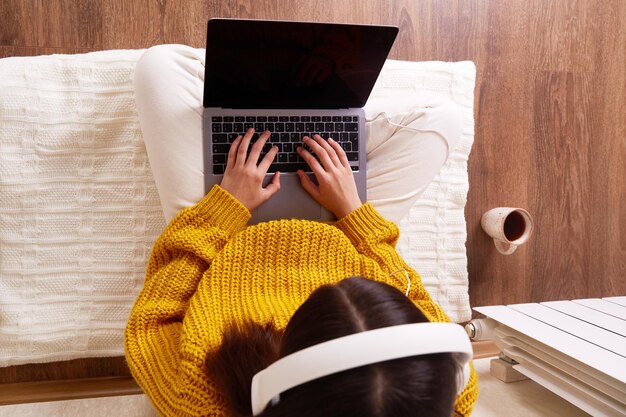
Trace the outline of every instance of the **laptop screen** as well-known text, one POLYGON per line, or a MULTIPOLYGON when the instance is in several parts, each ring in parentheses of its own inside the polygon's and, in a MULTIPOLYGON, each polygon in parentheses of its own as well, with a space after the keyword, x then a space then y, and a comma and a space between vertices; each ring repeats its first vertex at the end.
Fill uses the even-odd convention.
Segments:
POLYGON ((205 70, 204 106, 233 108, 322 109, 363 107, 367 100, 396 37, 399 28, 388 26, 381 26, 253 20, 211 19, 208 23, 205 70))

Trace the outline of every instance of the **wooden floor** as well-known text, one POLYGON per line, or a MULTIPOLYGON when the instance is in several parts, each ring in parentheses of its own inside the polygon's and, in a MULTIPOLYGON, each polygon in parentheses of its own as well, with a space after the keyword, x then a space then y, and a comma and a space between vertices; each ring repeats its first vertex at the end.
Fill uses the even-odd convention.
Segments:
POLYGON ((477 84, 475 94, 476 137, 469 163, 470 188, 466 212, 468 235, 467 246, 471 304, 475 306, 619 295, 626 295, 626 23, 626 2, 622 0, 380 0, 332 0, 300 1, 240 0, 226 1, 204 0, 90 0, 3 0, 0 16, 0 57, 113 49, 144 48, 161 43, 182 43, 203 48, 208 17, 234 17, 369 23, 398 25, 401 29, 390 58, 415 61, 434 60, 452 61, 471 60, 477 64, 477 84), (495 206, 526 207, 535 218, 536 230, 530 241, 511 256, 501 256, 479 226, 482 213, 495 206))

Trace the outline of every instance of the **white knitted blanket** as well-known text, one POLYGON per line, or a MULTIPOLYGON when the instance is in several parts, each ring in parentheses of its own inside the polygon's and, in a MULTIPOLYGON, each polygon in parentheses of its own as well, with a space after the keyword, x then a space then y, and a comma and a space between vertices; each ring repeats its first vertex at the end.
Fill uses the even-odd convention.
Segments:
MULTIPOLYGON (((145 150, 135 108, 132 79, 135 64, 143 50, 116 50, 77 55, 61 55, 0 59, 0 367, 28 363, 123 355, 123 331, 130 309, 143 283, 146 263, 153 243, 165 224, 145 150)), ((455 151, 442 172, 401 223, 400 252, 422 276, 429 291, 454 321, 464 321, 470 318, 465 247, 466 236, 464 210, 468 185, 466 162, 473 140, 473 96, 475 69, 472 63, 401 63, 390 61, 376 87, 370 104, 382 104, 400 89, 410 88, 451 98, 463 106, 467 123, 460 148, 455 151)))
POLYGON ((384 111, 390 114, 406 111, 406 100, 401 100, 408 90, 424 102, 412 102, 412 106, 421 107, 445 99, 451 99, 462 107, 464 122, 462 136, 456 149, 451 150, 448 160, 439 173, 400 223, 401 234, 397 247, 400 254, 421 276, 425 286, 433 298, 449 316, 451 320, 460 323, 471 319, 471 311, 469 302, 467 262, 465 243, 467 237, 464 211, 469 187, 467 168, 467 163, 474 139, 474 117, 473 110, 476 69, 473 62, 412 62, 387 60, 365 108, 368 118, 384 111))

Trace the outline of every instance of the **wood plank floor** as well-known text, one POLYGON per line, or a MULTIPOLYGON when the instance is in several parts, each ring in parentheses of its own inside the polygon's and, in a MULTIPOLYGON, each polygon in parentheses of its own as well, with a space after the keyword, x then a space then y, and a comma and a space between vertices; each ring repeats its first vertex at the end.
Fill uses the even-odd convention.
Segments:
POLYGON ((203 48, 208 17, 232 17, 347 22, 399 25, 400 33, 390 57, 405 60, 473 60, 477 66, 477 84, 475 94, 476 139, 469 161, 470 188, 466 213, 468 233, 467 247, 471 305, 477 306, 618 295, 626 295, 626 24, 626 2, 619 0, 555 0, 551 1, 533 0, 318 0, 305 2, 284 0, 182 0, 178 1, 158 0, 3 0, 0 18, 0 57, 57 53, 77 53, 95 50, 144 48, 161 43, 182 43, 203 48), (535 218, 536 230, 530 241, 511 256, 498 255, 491 240, 480 230, 480 216, 488 209, 498 206, 526 207, 535 218))

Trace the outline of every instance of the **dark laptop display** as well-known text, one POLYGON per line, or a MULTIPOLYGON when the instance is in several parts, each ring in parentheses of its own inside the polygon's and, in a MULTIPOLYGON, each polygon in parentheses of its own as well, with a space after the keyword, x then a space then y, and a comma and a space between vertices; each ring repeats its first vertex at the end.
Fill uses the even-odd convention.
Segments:
POLYGON ((397 27, 338 24, 243 20, 211 19, 208 24, 204 100, 204 107, 251 108, 282 108, 319 109, 360 108, 365 104, 392 45, 398 31, 397 27))
POLYGON ((323 23, 225 19, 211 19, 208 23, 205 68, 203 126, 203 149, 206 190, 219 183, 225 171, 230 146, 237 137, 252 128, 255 132, 250 139, 253 144, 264 130, 272 133, 261 151, 260 160, 275 146, 278 151, 265 179, 265 184, 270 181, 274 172, 281 171, 281 191, 252 213, 251 224, 276 219, 292 218, 329 221, 335 216, 314 200, 301 186, 297 170, 308 172, 311 179, 316 180, 310 168, 296 151, 303 143, 303 137, 318 135, 324 139, 333 138, 343 149, 349 162, 361 201, 367 201, 367 184, 365 143, 366 131, 364 106, 368 99, 398 32, 397 27, 323 23))

